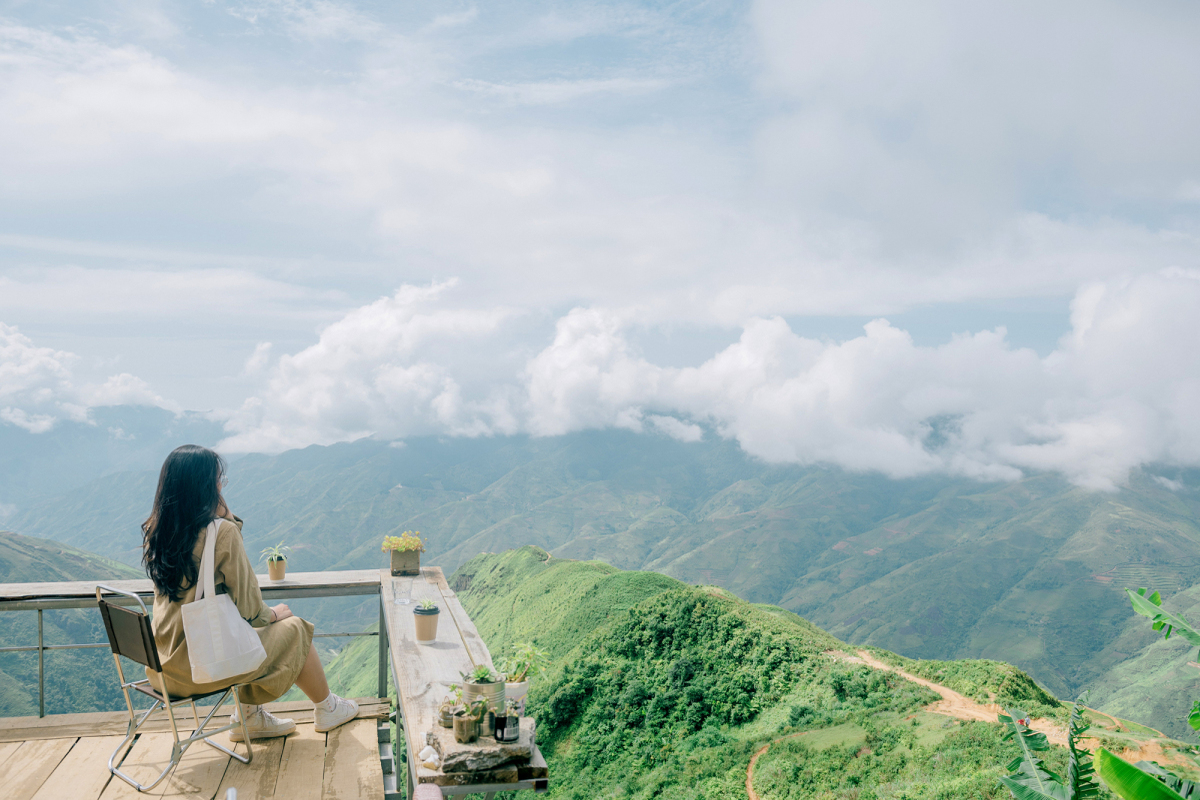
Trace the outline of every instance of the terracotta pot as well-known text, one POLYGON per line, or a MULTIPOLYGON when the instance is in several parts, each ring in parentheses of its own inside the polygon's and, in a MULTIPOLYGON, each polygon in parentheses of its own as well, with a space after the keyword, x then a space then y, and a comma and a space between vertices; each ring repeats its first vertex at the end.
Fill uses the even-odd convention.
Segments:
POLYGON ((393 550, 391 553, 391 574, 394 576, 416 576, 420 574, 420 550, 415 550, 405 551, 393 550))
POLYGON ((479 735, 479 724, 478 718, 455 715, 453 723, 455 740, 459 743, 468 743, 476 741, 479 735))
POLYGON ((439 615, 439 609, 435 608, 427 610, 417 606, 413 611, 417 643, 426 644, 432 643, 436 640, 439 615))
POLYGON ((280 581, 284 580, 286 571, 286 559, 279 559, 277 560, 268 560, 267 564, 270 581, 280 581))

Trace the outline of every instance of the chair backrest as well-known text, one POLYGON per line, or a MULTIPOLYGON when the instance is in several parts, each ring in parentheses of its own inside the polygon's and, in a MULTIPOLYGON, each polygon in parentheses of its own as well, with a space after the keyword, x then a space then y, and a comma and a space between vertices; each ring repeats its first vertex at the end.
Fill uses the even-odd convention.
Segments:
POLYGON ((98 605, 104 621, 106 631, 112 651, 115 655, 123 656, 161 673, 161 664, 154 640, 153 630, 148 614, 112 604, 101 598, 98 589, 97 595, 98 605))

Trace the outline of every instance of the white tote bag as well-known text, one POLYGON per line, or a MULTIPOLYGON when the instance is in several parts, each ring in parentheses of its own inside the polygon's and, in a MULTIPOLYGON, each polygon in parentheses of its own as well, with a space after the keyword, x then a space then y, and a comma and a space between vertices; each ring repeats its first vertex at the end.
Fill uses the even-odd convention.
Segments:
POLYGON ((229 594, 217 594, 215 590, 215 546, 220 520, 214 520, 207 528, 203 555, 199 568, 198 585, 195 600, 182 606, 184 630, 189 652, 193 683, 208 684, 252 672, 262 665, 267 657, 259 636, 251 625, 241 617, 235 604, 229 594))

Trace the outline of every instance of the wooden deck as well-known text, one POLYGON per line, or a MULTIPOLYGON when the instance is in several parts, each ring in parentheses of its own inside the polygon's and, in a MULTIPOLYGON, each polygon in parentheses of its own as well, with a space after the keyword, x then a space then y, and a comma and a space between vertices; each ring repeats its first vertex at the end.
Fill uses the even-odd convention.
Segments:
MULTIPOLYGON (((247 766, 200 742, 191 746, 171 775, 150 793, 140 793, 107 771, 107 758, 123 739, 125 712, 0 719, 0 785, 5 800, 127 800, 134 798, 172 798, 194 800, 223 800, 229 788, 236 788, 238 800, 269 798, 296 800, 384 800, 384 784, 378 744, 380 718, 387 718, 388 701, 363 697, 359 718, 324 735, 313 731, 311 703, 281 703, 268 706, 275 714, 296 720, 298 731, 286 737, 254 742, 254 760, 247 766)), ((172 740, 163 711, 161 723, 149 723, 123 758, 122 769, 139 780, 150 781, 169 761, 172 740)), ((213 738, 243 754, 245 745, 231 745, 226 732, 213 738)))

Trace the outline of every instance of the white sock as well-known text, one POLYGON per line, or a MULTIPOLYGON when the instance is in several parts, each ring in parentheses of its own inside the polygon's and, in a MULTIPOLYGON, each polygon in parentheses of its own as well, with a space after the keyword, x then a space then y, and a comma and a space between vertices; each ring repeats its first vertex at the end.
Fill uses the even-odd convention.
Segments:
POLYGON ((242 719, 238 713, 238 708, 245 708, 246 719, 249 719, 257 714, 261 707, 260 705, 254 705, 243 703, 238 706, 235 705, 234 718, 237 719, 242 719))
POLYGON ((316 706, 328 712, 333 712, 336 708, 338 697, 333 693, 331 692, 324 700, 314 704, 316 706))

